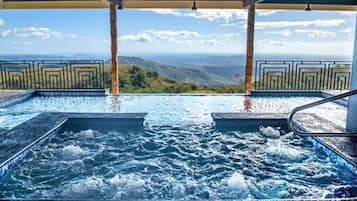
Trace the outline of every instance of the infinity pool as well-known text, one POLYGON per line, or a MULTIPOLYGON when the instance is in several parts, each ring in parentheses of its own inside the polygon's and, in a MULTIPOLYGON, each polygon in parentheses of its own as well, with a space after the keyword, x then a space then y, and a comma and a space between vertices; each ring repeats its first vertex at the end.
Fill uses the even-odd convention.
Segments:
MULTIPOLYGON (((294 107, 321 99, 317 97, 249 97, 238 95, 208 96, 124 95, 117 97, 113 96, 91 97, 48 97, 44 96, 34 97, 24 102, 5 108, 1 108, 0 115, 1 128, 9 129, 43 112, 85 112, 94 113, 131 112, 147 113, 145 130, 120 130, 102 131, 95 128, 79 131, 68 131, 56 134, 31 151, 0 179, 0 198, 27 198, 34 199, 45 198, 72 199, 76 198, 85 199, 148 199, 152 200, 165 199, 223 199, 314 198, 351 196, 351 191, 357 191, 357 176, 349 169, 333 160, 318 147, 314 146, 311 141, 296 136, 291 133, 283 135, 279 138, 271 138, 264 135, 255 128, 239 128, 227 132, 214 129, 211 113, 220 112, 289 113, 294 107)), ((318 115, 343 126, 345 120, 346 108, 337 104, 331 103, 306 111, 318 115)))
POLYGON ((154 126, 149 129, 135 131, 131 130, 121 131, 114 130, 106 132, 89 129, 76 132, 67 131, 56 135, 33 150, 0 180, 1 197, 29 198, 84 199, 147 199, 151 200, 172 199, 183 199, 187 200, 198 199, 242 199, 253 198, 257 199, 280 198, 318 198, 340 196, 349 196, 353 185, 357 185, 357 176, 344 167, 334 162, 318 148, 314 147, 311 142, 298 137, 291 133, 282 136, 276 139, 269 138, 257 131, 246 128, 224 132, 216 130, 209 126, 154 126))
MULTIPOLYGON (((240 95, 204 96, 156 95, 124 95, 119 97, 112 96, 92 97, 50 97, 42 96, 32 98, 22 103, 17 104, 7 108, 0 108, 0 127, 5 128, 11 128, 37 115, 42 112, 144 112, 148 113, 147 120, 150 125, 193 125, 212 124, 212 119, 209 113, 218 112, 243 112, 266 113, 289 113, 294 107, 321 99, 317 97, 248 97, 240 95)), ((346 114, 346 108, 334 103, 329 103, 319 107, 305 111, 305 112, 317 114, 342 126, 344 125, 346 114)))

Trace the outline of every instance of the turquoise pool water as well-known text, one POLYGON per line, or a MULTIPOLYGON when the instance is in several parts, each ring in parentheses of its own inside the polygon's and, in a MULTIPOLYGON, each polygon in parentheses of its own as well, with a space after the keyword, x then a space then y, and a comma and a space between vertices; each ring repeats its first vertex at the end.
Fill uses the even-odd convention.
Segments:
MULTIPOLYGON (((39 199, 44 198, 73 199, 73 198, 144 199, 156 200, 163 199, 207 199, 292 198, 315 198, 340 196, 350 196, 351 191, 357 191, 357 177, 346 167, 334 161, 319 148, 314 146, 311 141, 288 134, 276 139, 270 138, 251 128, 243 128, 226 132, 215 130, 212 126, 213 121, 210 115, 213 112, 231 112, 288 113, 294 107, 321 99, 316 97, 247 97, 238 95, 216 96, 125 95, 118 97, 111 96, 95 97, 34 97, 24 102, 5 108, 1 108, 0 127, 9 129, 43 112, 148 112, 145 130, 133 130, 104 132, 94 128, 77 132, 66 132, 57 134, 33 150, 0 180, 0 197, 25 198, 39 199)), ((306 111, 321 116, 342 125, 346 114, 346 108, 330 102, 322 107, 306 111)))
POLYGON ((175 200, 180 199, 191 200, 212 199, 258 199, 281 198, 315 198, 352 196, 347 194, 357 190, 357 177, 348 169, 334 162, 318 148, 314 147, 311 141, 300 138, 291 133, 276 139, 269 138, 256 130, 249 131, 245 128, 225 132, 218 131, 209 126, 191 126, 178 127, 172 126, 154 126, 145 130, 108 131, 84 130, 77 132, 64 132, 56 135, 33 150, 3 177, 0 181, 0 197, 26 198, 37 199, 41 198, 72 199, 122 199, 175 200))
MULTIPOLYGON (((272 113, 289 113, 294 107, 321 99, 316 97, 247 97, 239 95, 215 96, 185 96, 175 95, 171 96, 165 95, 124 95, 119 97, 112 96, 92 97, 34 97, 22 103, 17 104, 7 108, 0 108, 0 127, 5 128, 11 128, 33 117, 42 112, 144 112, 148 113, 147 120, 150 125, 173 125, 212 124, 211 112, 241 112, 272 113)), ((346 108, 333 103, 329 103, 320 107, 308 110, 306 112, 317 114, 338 124, 344 126, 346 114, 346 108)))

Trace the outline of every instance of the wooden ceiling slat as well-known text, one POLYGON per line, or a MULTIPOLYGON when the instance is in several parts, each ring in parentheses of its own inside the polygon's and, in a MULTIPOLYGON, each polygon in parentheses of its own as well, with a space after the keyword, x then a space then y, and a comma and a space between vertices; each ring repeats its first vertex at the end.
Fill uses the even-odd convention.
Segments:
MULTIPOLYGON (((108 8, 109 4, 106 0, 36 0, 0 0, 0 9, 27 9, 66 8, 108 8)), ((191 9, 193 0, 124 0, 123 3, 124 8, 156 8, 191 9)), ((212 8, 223 9, 243 9, 243 1, 237 0, 196 0, 198 9, 212 8)), ((299 0, 284 0, 289 3, 271 3, 274 2, 283 2, 282 0, 266 0, 256 5, 257 9, 292 9, 303 10, 307 5, 303 3, 292 3, 291 2, 299 2, 299 0)), ((323 4, 323 2, 331 2, 331 0, 320 0, 321 4, 311 4, 311 8, 314 10, 336 10, 357 11, 357 5, 351 5, 323 4)), ((344 3, 348 3, 349 0, 345 0, 344 3)))

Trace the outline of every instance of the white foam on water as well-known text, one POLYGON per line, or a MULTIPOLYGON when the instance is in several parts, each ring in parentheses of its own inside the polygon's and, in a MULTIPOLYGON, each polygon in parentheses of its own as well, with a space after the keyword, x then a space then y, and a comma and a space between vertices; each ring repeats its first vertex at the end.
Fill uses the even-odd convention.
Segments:
POLYGON ((303 150, 295 148, 296 147, 291 147, 285 144, 279 140, 271 140, 267 142, 267 147, 263 147, 268 156, 273 157, 277 157, 281 159, 282 160, 290 161, 294 161, 298 162, 299 161, 303 161, 306 157, 306 156, 303 150))
POLYGON ((62 150, 62 155, 66 158, 73 159, 77 159, 79 157, 83 156, 85 153, 85 151, 81 149, 81 147, 74 145, 69 145, 65 147, 62 150))
POLYGON ((227 180, 227 184, 230 189, 240 191, 245 191, 249 188, 248 187, 246 183, 245 179, 243 175, 237 172, 236 172, 227 180))
POLYGON ((103 180, 103 179, 95 177, 89 177, 87 178, 75 181, 66 185, 64 188, 63 194, 67 197, 85 198, 100 197, 100 195, 104 192, 102 192, 105 188, 105 184, 103 180))
POLYGON ((146 182, 141 177, 134 174, 129 174, 125 175, 116 175, 108 180, 109 183, 112 188, 115 188, 115 193, 113 197, 113 198, 118 199, 140 199, 144 197, 146 191, 145 190, 145 186, 146 182))
POLYGON ((120 184, 120 180, 121 180, 119 176, 120 175, 115 175, 115 176, 111 178, 108 180, 110 184, 115 185, 119 185, 120 184))
POLYGON ((259 129, 260 133, 264 136, 270 138, 279 138, 280 136, 280 132, 279 130, 269 126, 265 127, 264 126, 260 126, 259 129))
POLYGON ((125 175, 116 175, 108 180, 111 185, 114 185, 118 187, 124 187, 125 189, 129 189, 133 188, 133 189, 137 188, 142 187, 145 185, 145 180, 134 174, 129 174, 125 175))
POLYGON ((79 132, 79 133, 77 134, 82 135, 88 138, 93 138, 95 133, 94 130, 90 129, 86 130, 84 130, 79 132))

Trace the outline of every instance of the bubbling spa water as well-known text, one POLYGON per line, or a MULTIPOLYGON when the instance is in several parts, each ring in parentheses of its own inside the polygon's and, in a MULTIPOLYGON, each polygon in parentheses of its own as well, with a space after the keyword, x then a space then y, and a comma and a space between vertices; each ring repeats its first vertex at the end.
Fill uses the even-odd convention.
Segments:
POLYGON ((55 135, 33 150, 0 180, 0 197, 30 198, 85 199, 149 199, 153 200, 164 199, 244 199, 255 198, 259 199, 278 198, 312 198, 331 197, 339 189, 357 185, 356 175, 343 166, 331 161, 329 157, 307 140, 297 137, 291 133, 278 136, 279 130, 261 127, 259 131, 245 132, 235 131, 223 132, 215 130, 209 126, 191 126, 181 127, 160 126, 138 131, 116 131, 104 132, 93 130, 85 130, 78 132, 65 132, 55 135))

